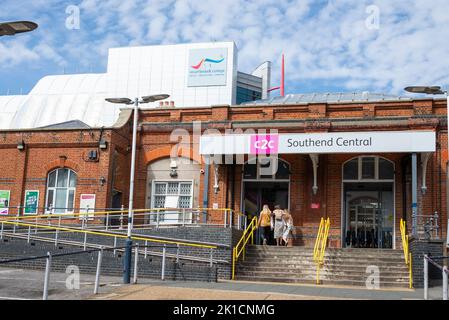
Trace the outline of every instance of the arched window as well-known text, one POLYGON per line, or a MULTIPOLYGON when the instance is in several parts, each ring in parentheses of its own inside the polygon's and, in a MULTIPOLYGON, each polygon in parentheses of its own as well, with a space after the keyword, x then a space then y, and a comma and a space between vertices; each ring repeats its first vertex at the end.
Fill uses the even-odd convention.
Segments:
POLYGON ((375 181, 394 180, 394 163, 386 159, 380 157, 366 156, 355 158, 345 163, 343 167, 343 180, 348 181, 375 181))
POLYGON ((247 162, 244 167, 243 178, 245 180, 289 180, 291 172, 290 171, 290 166, 285 160, 269 157, 265 158, 261 158, 256 164, 255 158, 247 162))
POLYGON ((49 173, 47 180, 46 207, 49 213, 70 213, 74 211, 74 204, 75 194, 77 182, 77 176, 75 172, 69 169, 64 168, 55 170, 49 173))

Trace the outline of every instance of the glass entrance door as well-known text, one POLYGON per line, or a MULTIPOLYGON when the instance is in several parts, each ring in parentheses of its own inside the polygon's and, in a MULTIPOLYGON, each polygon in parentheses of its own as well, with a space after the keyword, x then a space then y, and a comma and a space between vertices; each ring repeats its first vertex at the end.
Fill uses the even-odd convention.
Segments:
POLYGON ((394 215, 393 212, 394 209, 392 188, 385 184, 381 185, 371 184, 345 185, 345 208, 346 206, 344 242, 346 247, 365 248, 382 248, 389 249, 393 248, 394 215), (353 190, 359 188, 367 189, 364 191, 353 190))

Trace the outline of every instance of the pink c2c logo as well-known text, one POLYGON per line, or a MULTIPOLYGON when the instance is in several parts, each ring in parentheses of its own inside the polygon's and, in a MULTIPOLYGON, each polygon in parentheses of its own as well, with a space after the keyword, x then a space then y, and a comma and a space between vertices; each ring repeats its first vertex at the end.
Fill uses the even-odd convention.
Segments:
POLYGON ((254 155, 263 154, 276 154, 278 153, 279 141, 279 136, 277 135, 273 135, 267 134, 265 135, 255 135, 251 136, 251 146, 250 150, 251 154, 256 154, 254 155))

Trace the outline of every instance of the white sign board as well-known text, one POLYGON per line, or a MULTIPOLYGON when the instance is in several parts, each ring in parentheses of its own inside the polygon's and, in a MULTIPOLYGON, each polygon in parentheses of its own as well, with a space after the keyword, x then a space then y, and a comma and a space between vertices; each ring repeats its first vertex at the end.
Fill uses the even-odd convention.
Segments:
POLYGON ((200 139, 200 154, 204 155, 249 154, 255 155, 262 154, 328 154, 351 153, 399 153, 422 152, 436 152, 436 135, 434 131, 384 131, 382 132, 360 132, 285 134, 270 134, 226 135, 220 136, 216 135, 202 136, 200 139))
POLYGON ((187 83, 188 87, 224 86, 226 86, 227 76, 227 62, 228 55, 227 48, 210 48, 208 49, 190 49, 189 54, 189 60, 187 78, 187 83))
POLYGON ((95 204, 96 195, 94 194, 82 194, 80 197, 80 218, 85 217, 85 213, 86 215, 87 213, 89 218, 94 218, 95 204))

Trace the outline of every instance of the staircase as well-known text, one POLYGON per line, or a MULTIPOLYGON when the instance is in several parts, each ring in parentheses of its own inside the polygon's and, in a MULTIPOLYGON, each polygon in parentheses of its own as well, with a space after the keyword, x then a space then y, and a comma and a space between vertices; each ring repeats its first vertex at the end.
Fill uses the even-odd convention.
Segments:
MULTIPOLYGON (((325 285, 338 285, 362 287, 366 287, 366 282, 372 271, 367 270, 367 266, 378 266, 380 273, 380 287, 409 288, 409 273, 404 261, 403 251, 399 250, 353 249, 337 249, 331 248, 326 250, 324 267, 320 270, 320 278, 325 285)), ((249 246, 247 252, 245 260, 240 261, 237 267, 236 280, 272 282, 314 284, 316 283, 316 266, 313 260, 313 248, 297 247, 292 248, 271 246, 249 246)))

